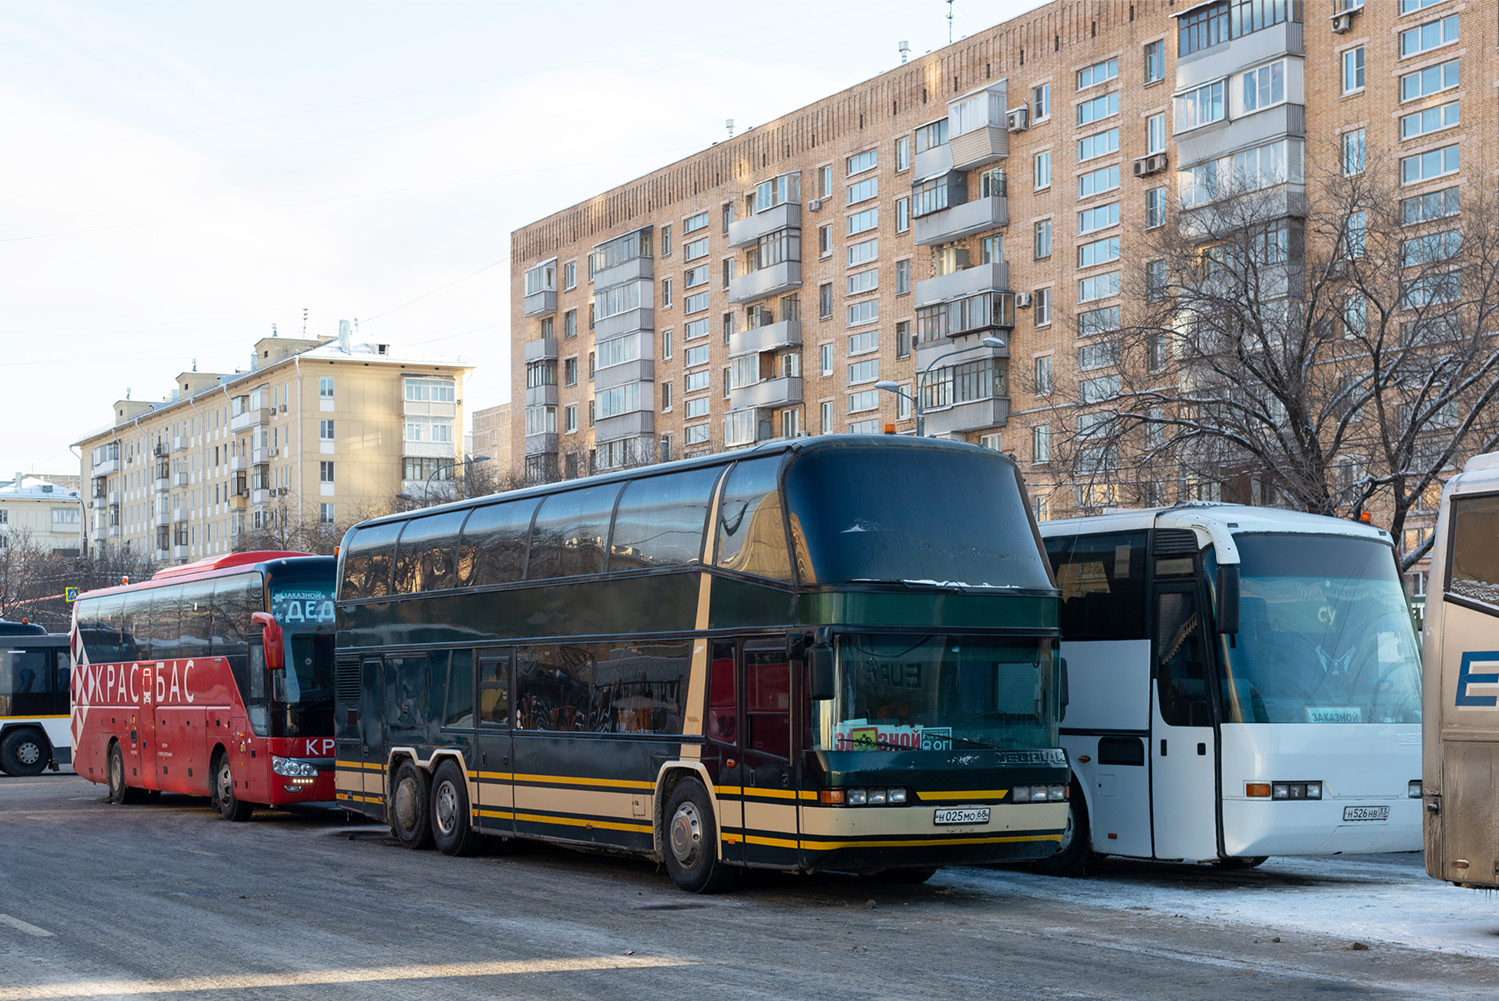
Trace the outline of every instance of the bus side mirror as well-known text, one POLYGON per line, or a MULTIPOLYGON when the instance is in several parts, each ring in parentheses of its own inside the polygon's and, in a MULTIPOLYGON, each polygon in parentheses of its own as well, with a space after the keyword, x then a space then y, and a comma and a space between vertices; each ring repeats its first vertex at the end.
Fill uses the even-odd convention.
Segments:
POLYGON ((284 633, 272 614, 262 611, 252 613, 252 623, 262 627, 264 657, 266 668, 273 671, 285 669, 283 646, 284 633))
POLYGON ((829 700, 836 696, 836 685, 834 667, 833 649, 831 645, 817 644, 807 649, 807 660, 809 667, 809 699, 814 700, 829 700))
POLYGON ((1070 701, 1070 692, 1067 660, 1062 656, 1059 660, 1060 680, 1060 706, 1059 721, 1065 719, 1066 711, 1070 701))
POLYGON ((1217 624, 1219 632, 1228 635, 1236 634, 1239 630, 1240 588, 1240 568, 1237 564, 1221 565, 1217 568, 1217 624))

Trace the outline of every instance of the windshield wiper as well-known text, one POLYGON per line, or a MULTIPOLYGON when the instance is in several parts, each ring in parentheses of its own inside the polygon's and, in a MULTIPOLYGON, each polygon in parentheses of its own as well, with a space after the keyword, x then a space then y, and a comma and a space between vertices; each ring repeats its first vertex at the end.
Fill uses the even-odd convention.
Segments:
POLYGON ((987 742, 955 735, 948 735, 948 739, 955 741, 960 741, 966 744, 986 749, 998 749, 999 745, 997 745, 987 742))

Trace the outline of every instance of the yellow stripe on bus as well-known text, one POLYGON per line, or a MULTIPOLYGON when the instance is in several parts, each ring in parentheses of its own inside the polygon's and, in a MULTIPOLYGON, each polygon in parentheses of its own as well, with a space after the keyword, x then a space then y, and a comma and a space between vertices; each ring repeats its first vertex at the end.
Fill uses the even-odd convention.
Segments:
POLYGON ((341 760, 335 760, 335 767, 359 770, 363 769, 384 771, 385 766, 384 764, 376 762, 364 762, 341 760))
POLYGON ((478 816, 496 819, 613 830, 641 833, 653 833, 653 827, 646 825, 607 821, 593 818, 578 818, 482 809, 474 812, 478 816))
POLYGON ((28 715, 0 716, 0 721, 21 720, 25 720, 70 719, 70 715, 65 714, 59 715, 28 715))
POLYGON ((1008 794, 1008 789, 991 790, 945 791, 940 792, 924 791, 918 791, 918 797, 922 802, 931 801, 990 800, 1001 800, 1008 794))
POLYGON ((925 847, 938 846, 1036 842, 1049 841, 1060 842, 1062 834, 1031 836, 1004 836, 949 839, 876 839, 857 841, 786 840, 749 835, 741 837, 745 843, 785 848, 813 850, 827 850, 839 848, 882 847, 925 847))
POLYGON ((513 774, 513 780, 518 783, 591 786, 601 786, 613 788, 648 790, 654 789, 654 783, 650 781, 634 780, 622 780, 565 776, 518 774, 513 774))

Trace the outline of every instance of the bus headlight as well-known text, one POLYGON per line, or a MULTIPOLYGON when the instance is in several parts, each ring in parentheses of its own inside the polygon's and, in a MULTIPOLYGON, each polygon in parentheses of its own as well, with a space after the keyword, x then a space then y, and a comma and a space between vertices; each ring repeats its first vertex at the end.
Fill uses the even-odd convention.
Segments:
POLYGON ((1408 798, 1419 799, 1423 797, 1423 791, 1422 780, 1412 780, 1408 782, 1408 798))
POLYGON ((823 805, 875 806, 884 805, 906 805, 908 801, 908 790, 903 787, 886 788, 822 789, 817 800, 823 805))
POLYGON ((1322 796, 1322 782, 1273 782, 1271 786, 1271 798, 1275 800, 1320 800, 1322 796))
POLYGON ((272 770, 274 774, 287 777, 316 778, 319 774, 317 769, 310 764, 295 759, 272 756, 272 770))
POLYGON ((1039 784, 1037 785, 1020 785, 1013 787, 1011 795, 1011 801, 1017 803, 1042 802, 1059 802, 1068 798, 1068 786, 1063 784, 1039 784))

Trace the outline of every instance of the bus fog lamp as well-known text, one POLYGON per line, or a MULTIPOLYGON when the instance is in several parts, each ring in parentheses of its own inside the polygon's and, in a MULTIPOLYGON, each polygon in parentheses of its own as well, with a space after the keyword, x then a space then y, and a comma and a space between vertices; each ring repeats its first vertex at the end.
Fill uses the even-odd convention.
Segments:
POLYGON ((1421 780, 1411 780, 1408 784, 1408 798, 1419 799, 1423 797, 1423 788, 1421 780))
POLYGON ((298 778, 315 779, 319 771, 312 765, 302 761, 278 756, 272 756, 272 770, 275 775, 298 778))

